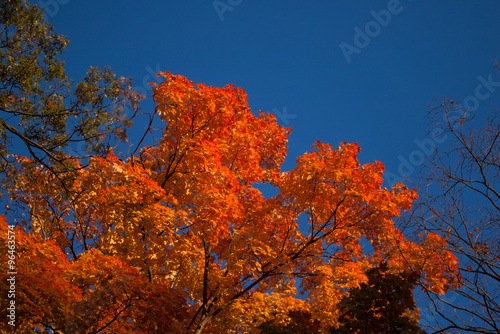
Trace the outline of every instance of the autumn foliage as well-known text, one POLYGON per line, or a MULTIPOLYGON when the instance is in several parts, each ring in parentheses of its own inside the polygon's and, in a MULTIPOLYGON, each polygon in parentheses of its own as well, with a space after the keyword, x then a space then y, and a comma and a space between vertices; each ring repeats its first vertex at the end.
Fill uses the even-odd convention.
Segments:
MULTIPOLYGON (((84 168, 69 176, 69 192, 62 192, 52 174, 23 157, 17 157, 20 173, 12 175, 11 214, 17 216, 18 254, 18 326, 29 330, 81 333, 202 333, 258 332, 258 326, 266 322, 285 324, 290 320, 287 314, 305 312, 324 330, 339 325, 340 301, 353 289, 368 281, 366 271, 386 261, 388 272, 414 274, 435 292, 442 293, 458 283, 456 274, 457 260, 447 249, 445 241, 435 234, 428 234, 417 244, 406 240, 392 220, 410 207, 417 194, 400 183, 391 189, 382 188, 384 167, 380 162, 361 165, 356 158, 361 149, 356 144, 342 143, 338 148, 316 141, 312 151, 298 157, 294 170, 282 171, 281 166, 286 157, 289 130, 278 125, 274 116, 260 112, 255 116, 249 109, 245 91, 230 85, 221 89, 193 83, 181 76, 160 72, 165 81, 153 87, 156 111, 166 126, 161 139, 126 159, 120 159, 112 152, 105 158, 96 157, 84 168), (258 189, 258 184, 270 184, 278 190, 278 195, 266 198, 258 189), (21 208, 27 213, 23 219, 19 214, 21 208)), ((0 225, 0 237, 5 243, 8 228, 4 218, 0 225)))

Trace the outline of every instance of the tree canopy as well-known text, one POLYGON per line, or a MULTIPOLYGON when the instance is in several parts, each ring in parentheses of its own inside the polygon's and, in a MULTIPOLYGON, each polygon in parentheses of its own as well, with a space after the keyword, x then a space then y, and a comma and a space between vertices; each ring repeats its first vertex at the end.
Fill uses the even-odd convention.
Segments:
MULTIPOLYGON (((12 179, 9 195, 14 205, 8 210, 16 227, 18 327, 50 333, 70 332, 199 333, 253 332, 266 321, 287 324, 290 312, 306 314, 325 331, 341 324, 341 301, 352 291, 370 282, 367 271, 386 262, 385 275, 415 275, 428 290, 441 294, 459 284, 457 259, 447 248, 446 241, 435 233, 425 233, 419 243, 408 241, 394 225, 394 219, 411 207, 417 193, 400 183, 389 189, 382 187, 384 167, 381 161, 360 165, 357 157, 360 149, 356 143, 342 143, 337 147, 319 142, 314 143, 312 150, 297 158, 295 168, 284 172, 281 167, 286 157, 289 130, 279 126, 273 114, 251 113, 244 90, 231 85, 221 88, 193 83, 183 76, 162 72, 163 82, 152 85, 156 111, 165 125, 163 135, 155 144, 142 147, 137 155, 120 159, 112 150, 105 156, 95 156, 83 167, 77 157, 70 161, 78 167, 68 192, 62 193, 51 170, 29 158, 15 156, 20 172, 9 175, 12 179), (277 196, 263 196, 258 184, 269 184, 278 190, 277 196)), ((9 226, 2 217, 0 237, 6 244, 9 226)), ((0 262, 1 273, 7 272, 6 263, 0 262)), ((6 257, 7 248, 1 247, 1 256, 6 257)), ((9 301, 2 296, 2 309, 9 301)))

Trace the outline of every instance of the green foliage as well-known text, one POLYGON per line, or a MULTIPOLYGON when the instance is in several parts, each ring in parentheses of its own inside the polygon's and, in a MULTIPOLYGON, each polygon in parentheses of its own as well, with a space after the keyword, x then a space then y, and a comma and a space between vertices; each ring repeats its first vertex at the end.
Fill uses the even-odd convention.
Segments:
POLYGON ((361 284, 359 288, 351 289, 348 296, 344 298, 339 305, 342 314, 339 320, 341 325, 337 328, 331 330, 331 334, 364 333, 384 333, 388 334, 395 333, 411 333, 422 334, 427 332, 418 327, 419 317, 412 291, 417 284, 418 276, 416 272, 396 274, 390 272, 386 263, 381 263, 378 267, 374 267, 367 272, 368 282, 361 284))
MULTIPOLYGON (((140 95, 132 90, 131 80, 117 76, 108 68, 91 67, 81 82, 75 84, 65 73, 65 63, 59 58, 69 42, 66 38, 53 32, 53 27, 44 21, 43 11, 25 0, 3 0, 0 5, 0 113, 0 159, 4 172, 7 167, 12 168, 13 163, 9 158, 14 145, 24 144, 34 159, 55 172, 54 166, 59 165, 67 166, 66 156, 70 155, 77 158, 83 158, 89 155, 104 155, 111 146, 127 140, 126 131, 137 112, 140 95)), ((14 153, 19 153, 19 148, 15 148, 14 153)))

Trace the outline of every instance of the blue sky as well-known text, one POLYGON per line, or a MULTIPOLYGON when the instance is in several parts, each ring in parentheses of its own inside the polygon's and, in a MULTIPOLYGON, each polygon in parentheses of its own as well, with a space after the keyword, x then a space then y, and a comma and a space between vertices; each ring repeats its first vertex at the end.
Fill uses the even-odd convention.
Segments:
POLYGON ((428 139, 426 114, 435 98, 448 96, 459 102, 465 100, 476 109, 479 119, 495 110, 500 104, 500 77, 493 67, 495 59, 499 59, 500 2, 492 0, 478 2, 445 0, 437 2, 401 0, 377 1, 264 1, 236 0, 108 1, 42 0, 37 3, 47 11, 47 18, 57 32, 66 35, 71 42, 64 57, 69 75, 79 80, 90 65, 109 66, 118 74, 134 78, 136 89, 146 92, 147 98, 142 105, 144 113, 152 111, 153 105, 149 87, 143 83, 153 80, 151 74, 160 70, 184 75, 190 80, 216 86, 233 84, 247 90, 251 109, 277 113, 278 121, 292 130, 285 169, 292 169, 296 157, 306 152, 317 139, 335 146, 342 141, 357 142, 361 147, 360 162, 382 161, 393 179, 396 175, 414 177, 416 173, 404 168, 405 161, 418 168, 420 158, 427 154, 414 142, 428 139), (489 87, 479 88, 480 100, 476 98, 477 86, 490 79, 489 87))

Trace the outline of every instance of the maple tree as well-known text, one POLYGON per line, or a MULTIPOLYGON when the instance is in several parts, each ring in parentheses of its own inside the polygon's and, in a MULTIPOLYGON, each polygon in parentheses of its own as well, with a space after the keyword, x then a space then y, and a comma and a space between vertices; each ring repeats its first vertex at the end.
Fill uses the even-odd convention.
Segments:
MULTIPOLYGON (((93 157, 85 168, 78 168, 69 192, 61 192, 53 175, 43 166, 35 166, 30 159, 18 156, 16 162, 22 166, 18 174, 8 174, 13 183, 9 194, 13 204, 9 210, 18 226, 18 306, 20 327, 49 332, 120 333, 132 330, 136 333, 200 333, 257 332, 260 325, 271 319, 274 323, 288 324, 291 314, 310 314, 310 320, 320 322, 322 331, 339 325, 340 302, 353 289, 368 281, 367 271, 382 262, 387 263, 387 273, 399 274, 415 272, 429 290, 442 294, 459 283, 457 260, 447 248, 445 240, 433 233, 426 234, 420 243, 409 242, 394 225, 394 218, 410 208, 418 194, 400 183, 389 189, 382 187, 384 167, 380 162, 361 165, 356 158, 360 150, 357 144, 342 143, 338 148, 316 141, 312 151, 298 157, 294 170, 282 171, 281 167, 286 157, 288 129, 279 126, 273 115, 260 112, 256 116, 249 110, 245 91, 231 85, 221 88, 193 83, 184 77, 163 71, 163 83, 152 85, 156 112, 166 124, 163 136, 153 145, 143 147, 128 159, 119 159, 111 150, 106 157, 93 157), (258 184, 268 184, 279 190, 278 195, 266 198, 258 189, 258 184)), ((1 224, 2 231, 8 228, 4 220, 1 224)), ((7 234, 2 232, 0 236, 4 242, 7 234)))

